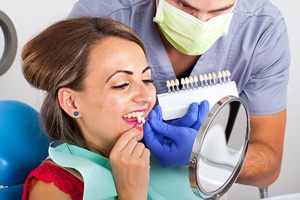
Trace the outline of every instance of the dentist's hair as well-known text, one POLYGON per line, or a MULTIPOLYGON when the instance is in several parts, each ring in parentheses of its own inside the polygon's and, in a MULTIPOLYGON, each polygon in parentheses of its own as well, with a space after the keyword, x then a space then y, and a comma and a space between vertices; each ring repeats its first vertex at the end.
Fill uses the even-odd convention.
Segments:
POLYGON ((58 98, 58 90, 63 87, 66 87, 76 91, 82 91, 84 88, 83 82, 86 76, 86 73, 90 51, 94 45, 98 44, 107 37, 119 37, 134 42, 140 46, 145 53, 145 48, 142 42, 139 38, 130 28, 119 22, 106 18, 101 18, 81 17, 83 18, 67 19, 58 22, 50 26, 29 41, 24 47, 22 51, 22 69, 25 79, 33 86, 38 89, 45 90, 46 94, 41 110, 41 119, 44 128, 50 138, 61 142, 65 142, 87 148, 87 145, 81 133, 79 128, 74 119, 64 112, 59 103, 58 98))

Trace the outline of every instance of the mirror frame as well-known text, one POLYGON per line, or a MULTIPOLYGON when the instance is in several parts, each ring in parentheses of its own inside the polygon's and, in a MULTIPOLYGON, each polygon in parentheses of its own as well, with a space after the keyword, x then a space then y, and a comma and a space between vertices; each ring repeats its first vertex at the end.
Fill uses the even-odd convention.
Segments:
POLYGON ((202 124, 194 142, 193 150, 190 157, 189 168, 189 177, 190 185, 195 195, 200 197, 204 199, 218 199, 225 194, 237 179, 243 165, 248 148, 249 141, 250 137, 250 118, 248 108, 244 100, 238 97, 229 95, 223 98, 218 101, 211 109, 202 124), (234 170, 226 182, 220 187, 214 191, 208 193, 202 186, 198 177, 198 172, 199 166, 198 166, 200 158, 201 149, 203 144, 203 141, 212 123, 216 116, 222 108, 233 102, 238 102, 242 105, 245 110, 246 116, 246 132, 245 139, 242 152, 240 156, 239 160, 234 170))
POLYGON ((2 29, 4 37, 4 48, 3 55, 0 55, 0 76, 4 74, 11 66, 15 58, 17 50, 17 37, 16 30, 13 24, 13 23, 10 19, 4 12, 0 10, 0 26, 2 29))

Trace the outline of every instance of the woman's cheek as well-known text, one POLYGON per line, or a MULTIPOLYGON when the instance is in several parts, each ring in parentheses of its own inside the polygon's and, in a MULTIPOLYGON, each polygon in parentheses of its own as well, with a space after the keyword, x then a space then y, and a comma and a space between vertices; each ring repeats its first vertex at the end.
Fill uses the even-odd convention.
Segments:
POLYGON ((114 108, 120 104, 120 100, 123 98, 112 96, 114 97, 109 98, 108 103, 110 108, 114 108))

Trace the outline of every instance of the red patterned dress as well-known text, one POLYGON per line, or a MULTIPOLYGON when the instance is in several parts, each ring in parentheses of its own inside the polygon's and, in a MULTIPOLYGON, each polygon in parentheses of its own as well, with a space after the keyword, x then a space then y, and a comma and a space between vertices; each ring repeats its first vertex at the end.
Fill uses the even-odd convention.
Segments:
POLYGON ((54 164, 48 163, 49 162, 44 162, 44 163, 33 170, 28 176, 25 182, 24 187, 23 193, 22 200, 27 200, 29 196, 29 192, 31 185, 31 181, 35 178, 41 180, 46 183, 50 183, 52 182, 62 191, 68 194, 72 197, 73 200, 82 200, 83 197, 84 185, 83 181, 78 178, 68 171, 54 164))

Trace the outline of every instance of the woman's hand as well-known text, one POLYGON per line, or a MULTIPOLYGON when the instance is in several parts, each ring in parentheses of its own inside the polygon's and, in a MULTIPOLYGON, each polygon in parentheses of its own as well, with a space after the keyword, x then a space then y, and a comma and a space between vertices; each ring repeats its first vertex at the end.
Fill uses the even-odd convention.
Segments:
POLYGON ((140 134, 142 134, 142 126, 140 125, 124 133, 119 139, 112 150, 109 157, 112 166, 113 174, 118 193, 119 199, 136 199, 138 200, 147 199, 147 195, 148 187, 150 176, 150 151, 145 147, 143 143, 137 141, 136 137, 140 134))

